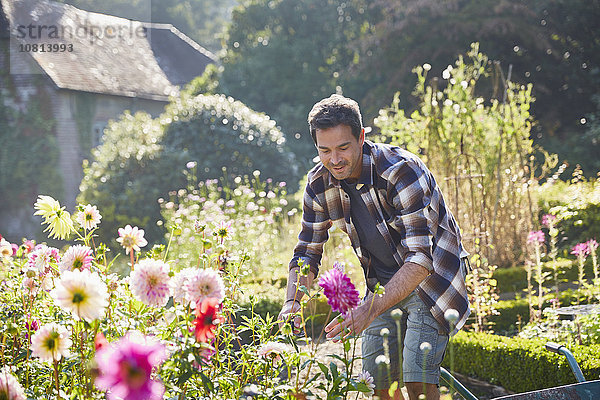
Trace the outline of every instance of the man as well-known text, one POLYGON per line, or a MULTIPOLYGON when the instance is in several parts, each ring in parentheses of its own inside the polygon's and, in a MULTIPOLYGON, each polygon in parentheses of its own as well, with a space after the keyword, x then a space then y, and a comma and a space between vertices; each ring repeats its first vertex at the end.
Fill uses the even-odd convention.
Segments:
MULTIPOLYGON (((448 209, 432 174, 418 157, 398 147, 366 141, 359 108, 357 102, 339 95, 332 95, 314 105, 308 117, 309 125, 321 162, 309 172, 303 200, 302 227, 290 266, 286 300, 279 317, 281 322, 300 309, 299 298, 303 294, 296 291, 296 283, 310 287, 318 272, 323 246, 328 238, 328 230, 333 224, 348 234, 365 274, 368 291, 366 298, 352 313, 352 318, 339 323, 335 319, 325 329, 328 338, 338 338, 346 327, 352 335, 362 334, 363 369, 375 377, 376 393, 381 399, 389 399, 388 390, 392 382, 403 378, 410 399, 417 399, 425 387, 426 399, 437 399, 440 367, 450 334, 461 328, 470 312, 464 280, 467 254, 462 248, 459 228, 448 209), (397 344, 396 314, 392 317, 394 309, 402 310, 402 342, 397 344), (381 363, 384 352, 384 339, 380 333, 383 328, 388 328, 389 359, 381 363), (299 276, 297 263, 301 257, 310 267, 309 276, 299 276), (459 313, 451 324, 444 318, 444 314, 453 309, 459 313), (382 296, 372 294, 378 281, 386 290, 382 296), (400 374, 400 348, 402 352, 402 378, 400 374), (390 375, 384 368, 389 361, 390 375)), ((400 400, 403 396, 398 389, 393 397, 400 400)))

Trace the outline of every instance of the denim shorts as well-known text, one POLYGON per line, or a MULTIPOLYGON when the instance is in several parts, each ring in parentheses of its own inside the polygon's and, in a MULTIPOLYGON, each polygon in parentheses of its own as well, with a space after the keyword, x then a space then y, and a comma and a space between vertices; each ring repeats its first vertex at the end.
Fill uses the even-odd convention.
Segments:
POLYGON ((371 324, 362 334, 362 347, 363 369, 373 375, 376 389, 388 389, 393 381, 404 382, 422 382, 434 384, 439 384, 440 368, 448 342, 448 335, 434 317, 414 290, 409 296, 375 319, 371 324), (401 320, 397 321, 392 318, 391 314, 394 309, 399 309, 403 312, 401 320), (382 328, 387 328, 390 332, 386 339, 380 335, 382 328), (386 356, 386 361, 377 363, 376 359, 381 355, 386 356), (421 344, 426 342, 430 344, 431 350, 421 344), (403 352, 399 352, 399 342, 403 352))

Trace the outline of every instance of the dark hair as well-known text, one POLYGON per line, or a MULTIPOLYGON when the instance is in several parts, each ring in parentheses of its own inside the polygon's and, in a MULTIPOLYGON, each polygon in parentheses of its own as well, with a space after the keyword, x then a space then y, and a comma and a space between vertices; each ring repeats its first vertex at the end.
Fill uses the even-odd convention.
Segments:
POLYGON ((329 97, 321 100, 314 105, 308 116, 308 122, 312 138, 316 146, 316 130, 330 128, 342 124, 349 126, 351 128, 353 136, 358 140, 362 130, 362 119, 358 103, 352 99, 336 94, 334 94, 329 97))

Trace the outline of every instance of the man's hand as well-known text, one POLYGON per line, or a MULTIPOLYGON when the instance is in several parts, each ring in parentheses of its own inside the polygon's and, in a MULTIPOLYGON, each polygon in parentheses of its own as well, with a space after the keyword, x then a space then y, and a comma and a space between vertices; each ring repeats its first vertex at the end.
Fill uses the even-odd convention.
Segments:
POLYGON ((343 338, 347 338, 351 336, 358 336, 370 325, 377 316, 372 307, 371 295, 364 303, 353 310, 346 316, 341 323, 338 321, 339 317, 330 322, 325 328, 326 336, 329 339, 333 339, 334 343, 342 339, 342 332, 345 332, 343 338))
POLYGON ((284 304, 278 318, 279 329, 282 330, 283 326, 291 317, 292 319, 291 321, 294 334, 299 334, 302 323, 301 317, 296 313, 299 313, 301 309, 300 303, 297 301, 289 301, 284 304))

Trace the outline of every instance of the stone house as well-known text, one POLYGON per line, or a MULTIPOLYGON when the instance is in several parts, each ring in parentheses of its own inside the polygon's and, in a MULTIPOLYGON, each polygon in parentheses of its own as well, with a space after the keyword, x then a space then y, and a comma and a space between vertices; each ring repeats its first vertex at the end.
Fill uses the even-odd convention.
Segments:
MULTIPOLYGON (((100 143, 103 130, 111 119, 117 119, 126 109, 134 113, 142 109, 155 117, 161 113, 171 96, 177 95, 180 87, 202 73, 208 64, 217 62, 215 56, 169 24, 158 24, 135 21, 113 16, 85 11, 65 4, 44 0, 0 0, 0 71, 4 72, 0 84, 0 94, 5 106, 25 110, 41 89, 46 95, 50 116, 54 121, 53 130, 59 150, 58 167, 63 195, 57 198, 72 212, 82 176, 82 161, 89 157, 91 149, 100 143)), ((32 202, 27 201, 22 210, 8 210, 0 204, 0 233, 13 240, 39 232, 39 218, 32 218, 32 202)))

